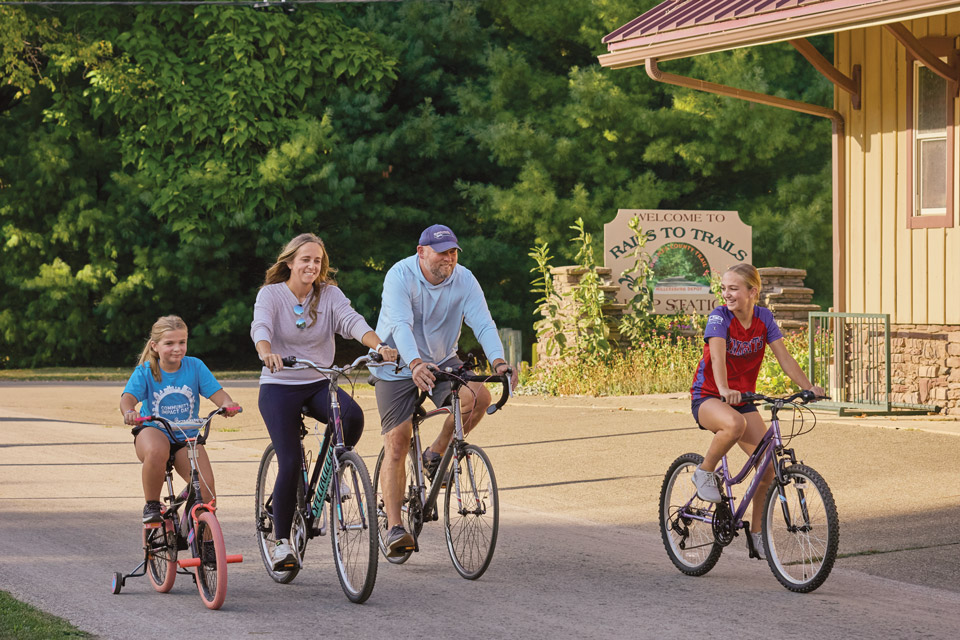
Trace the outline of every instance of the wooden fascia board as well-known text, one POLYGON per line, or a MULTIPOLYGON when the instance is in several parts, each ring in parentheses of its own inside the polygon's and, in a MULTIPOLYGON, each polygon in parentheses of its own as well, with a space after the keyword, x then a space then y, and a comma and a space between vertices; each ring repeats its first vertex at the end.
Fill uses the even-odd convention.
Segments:
POLYGON ((943 0, 904 0, 904 1, 843 8, 827 12, 812 13, 791 19, 788 11, 778 12, 776 21, 768 14, 753 17, 737 23, 727 30, 711 32, 708 28, 688 30, 689 36, 675 31, 611 43, 608 48, 609 53, 598 56, 601 67, 622 68, 644 64, 644 59, 653 58, 663 61, 750 46, 767 44, 914 19, 960 11, 960 2, 953 2, 945 6, 943 0))

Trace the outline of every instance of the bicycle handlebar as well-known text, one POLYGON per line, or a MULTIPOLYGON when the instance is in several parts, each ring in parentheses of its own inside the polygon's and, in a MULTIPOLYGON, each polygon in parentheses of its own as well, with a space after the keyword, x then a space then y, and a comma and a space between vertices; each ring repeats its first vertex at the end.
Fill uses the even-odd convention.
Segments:
POLYGON ((785 404, 799 402, 804 405, 817 400, 829 400, 830 396, 817 396, 810 390, 802 390, 789 396, 783 397, 772 397, 757 393, 745 392, 741 393, 741 400, 744 402, 750 402, 765 401, 774 404, 781 403, 785 404))
POLYGON ((300 359, 294 356, 283 357, 281 360, 284 367, 294 367, 297 365, 303 365, 297 369, 311 368, 321 373, 330 374, 345 374, 361 365, 372 366, 381 366, 385 364, 382 355, 378 353, 372 353, 358 357, 352 364, 341 367, 323 367, 307 359, 300 359))
MULTIPOLYGON (((134 419, 135 422, 142 424, 148 422, 157 422, 165 429, 173 441, 180 441, 174 429, 174 425, 161 416, 142 416, 134 419)), ((198 434, 196 441, 199 444, 204 444, 208 436, 210 426, 212 419, 215 415, 222 415, 227 411, 228 407, 221 407, 216 409, 206 416, 197 427, 203 429, 203 434, 198 434)), ((183 427, 179 424, 175 426, 179 431, 184 432, 183 427)), ((236 407, 239 409, 238 413, 242 413, 242 407, 236 407)))
MULTIPOLYGON (((457 369, 442 370, 429 363, 428 368, 437 376, 442 376, 456 383, 479 382, 499 382, 502 386, 501 396, 497 402, 489 406, 486 411, 489 416, 503 407, 507 401, 508 397, 512 397, 512 389, 510 383, 513 371, 508 367, 503 374, 486 376, 472 374, 465 366, 457 369)), ((426 396, 426 392, 421 392, 418 404, 422 403, 426 396)))

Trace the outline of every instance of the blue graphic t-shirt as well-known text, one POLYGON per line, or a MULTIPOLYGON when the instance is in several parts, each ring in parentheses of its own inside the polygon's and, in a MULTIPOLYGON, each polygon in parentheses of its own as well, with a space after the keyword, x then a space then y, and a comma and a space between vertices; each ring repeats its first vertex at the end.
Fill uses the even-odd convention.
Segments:
MULTIPOLYGON (((199 421, 199 395, 208 398, 222 388, 205 364, 197 358, 185 356, 178 371, 171 373, 161 370, 161 383, 156 381, 147 363, 137 367, 126 384, 123 393, 129 393, 141 402, 140 415, 144 417, 152 415, 161 416, 173 424, 182 423, 189 424, 192 428, 183 428, 188 437, 195 437, 198 433, 197 425, 199 421)), ((166 433, 161 425, 154 423, 143 423, 156 428, 166 433)), ((178 438, 183 438, 179 431, 175 429, 178 438)))

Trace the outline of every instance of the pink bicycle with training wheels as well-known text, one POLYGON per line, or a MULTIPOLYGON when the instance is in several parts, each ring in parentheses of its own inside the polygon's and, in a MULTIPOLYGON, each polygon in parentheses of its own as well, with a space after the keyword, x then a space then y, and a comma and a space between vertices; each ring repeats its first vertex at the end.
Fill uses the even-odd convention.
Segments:
POLYGON ((147 575, 155 590, 162 593, 171 591, 177 573, 192 576, 204 605, 210 609, 219 609, 225 600, 227 587, 227 564, 242 562, 242 554, 228 555, 216 514, 215 497, 205 504, 202 500, 201 485, 202 478, 196 463, 196 445, 206 442, 212 418, 226 411, 222 408, 211 412, 201 423, 191 425, 173 424, 158 416, 138 417, 137 422, 155 422, 161 425, 174 440, 186 444, 192 477, 186 488, 177 495, 173 487, 173 455, 167 460, 165 481, 168 493, 161 508, 162 520, 158 523, 143 524, 143 561, 130 573, 114 572, 112 582, 112 593, 119 594, 127 579, 147 575), (203 432, 194 437, 187 437, 183 426, 196 427, 203 432), (190 558, 178 559, 179 551, 190 551, 190 558), (183 517, 178 513, 183 506, 183 517))

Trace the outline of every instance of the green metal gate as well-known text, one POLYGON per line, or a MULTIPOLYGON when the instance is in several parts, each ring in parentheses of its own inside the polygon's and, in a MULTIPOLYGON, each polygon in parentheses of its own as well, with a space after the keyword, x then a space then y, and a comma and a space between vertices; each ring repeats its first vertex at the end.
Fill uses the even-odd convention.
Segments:
POLYGON ((809 317, 809 371, 811 380, 825 389, 832 400, 818 403, 819 407, 837 410, 841 415, 847 413, 926 413, 939 411, 939 407, 891 402, 891 347, 889 314, 836 313, 832 312, 810 312, 809 317))

